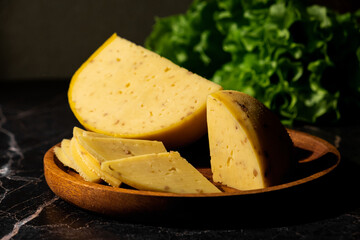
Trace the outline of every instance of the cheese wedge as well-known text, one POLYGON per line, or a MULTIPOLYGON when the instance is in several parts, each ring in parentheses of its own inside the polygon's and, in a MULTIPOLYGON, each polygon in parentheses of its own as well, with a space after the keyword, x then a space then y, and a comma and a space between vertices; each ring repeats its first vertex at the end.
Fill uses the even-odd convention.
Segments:
POLYGON ((75 165, 75 169, 84 180, 91 182, 100 182, 101 180, 100 176, 97 175, 87 164, 81 156, 82 155, 84 155, 84 152, 82 152, 76 138, 73 137, 70 141, 70 147, 71 155, 74 161, 75 165))
POLYGON ((258 189, 282 183, 284 177, 290 169, 292 157, 293 145, 288 133, 275 114, 268 109, 260 102, 254 98, 241 92, 240 91, 219 91, 208 96, 207 105, 207 114, 208 132, 211 161, 211 167, 213 174, 213 180, 237 189, 244 190, 258 189))
POLYGON ((101 170, 101 166, 99 161, 93 156, 84 148, 79 144, 75 144, 78 151, 80 153, 79 156, 80 157, 82 162, 86 165, 88 169, 95 173, 98 176, 105 182, 114 187, 119 187, 121 183, 119 179, 114 177, 108 173, 101 170))
POLYGON ((154 153, 166 152, 167 151, 162 142, 150 140, 125 139, 119 138, 109 138, 95 137, 83 135, 84 136, 77 136, 79 143, 92 155, 101 163, 106 161, 124 158, 139 155, 154 153))
POLYGON ((125 183, 137 189, 144 190, 178 193, 217 193, 222 192, 217 188, 196 169, 183 158, 182 158, 178 152, 167 152, 165 153, 151 154, 132 157, 111 161, 104 162, 101 166, 102 170, 114 175, 120 179, 125 183))
POLYGON ((68 93, 69 104, 75 116, 86 129, 96 132, 117 137, 156 140, 162 141, 168 147, 176 147, 188 144, 198 139, 206 133, 206 95, 221 89, 220 85, 205 79, 178 66, 157 54, 124 39, 114 34, 78 69, 71 80, 68 93))

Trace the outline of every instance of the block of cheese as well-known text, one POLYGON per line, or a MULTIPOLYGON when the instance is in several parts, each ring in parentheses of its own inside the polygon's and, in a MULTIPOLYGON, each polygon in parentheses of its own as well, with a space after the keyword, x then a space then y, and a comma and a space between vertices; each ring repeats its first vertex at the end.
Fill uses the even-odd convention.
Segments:
POLYGON ((80 156, 84 154, 81 150, 78 142, 76 138, 73 137, 70 141, 70 149, 72 158, 74 161, 75 165, 75 169, 84 180, 91 182, 100 182, 101 180, 100 176, 98 176, 88 164, 84 160, 84 159, 80 156))
POLYGON ((54 149, 54 152, 56 156, 63 164, 63 165, 71 168, 75 170, 74 164, 72 159, 69 157, 68 157, 70 150, 70 140, 68 139, 63 139, 59 148, 57 145, 54 149))
POLYGON ((108 137, 106 138, 100 137, 96 137, 84 135, 78 135, 77 138, 80 144, 92 155, 101 163, 105 161, 113 160, 128 157, 152 153, 158 153, 167 151, 165 147, 162 142, 153 140, 123 139, 125 138, 112 138, 108 137))
POLYGON ((208 96, 207 105, 207 116, 208 132, 211 161, 211 167, 214 182, 219 182, 225 185, 242 190, 258 189, 282 183, 284 177, 290 169, 293 149, 293 144, 285 128, 275 114, 273 113, 259 101, 248 95, 237 91, 223 90, 212 94, 208 96))
POLYGON ((117 137, 156 140, 162 141, 167 146, 175 147, 185 145, 203 136, 206 132, 206 101, 207 95, 221 89, 219 85, 190 72, 153 52, 126 40, 114 34, 78 69, 72 78, 68 92, 69 105, 79 122, 87 129, 96 132, 117 137))
POLYGON ((102 163, 101 169, 112 174, 113 174, 119 178, 123 182, 131 186, 140 190, 145 190, 166 192, 179 193, 217 193, 222 192, 217 188, 196 169, 176 152, 167 152, 165 153, 150 154, 125 158, 118 160, 109 161, 102 163))
POLYGON ((101 170, 101 165, 99 161, 85 149, 82 145, 78 144, 75 144, 78 151, 77 152, 81 154, 77 155, 81 158, 81 160, 86 166, 89 170, 93 172, 105 182, 114 187, 119 187, 121 183, 119 179, 114 177, 110 174, 101 170))

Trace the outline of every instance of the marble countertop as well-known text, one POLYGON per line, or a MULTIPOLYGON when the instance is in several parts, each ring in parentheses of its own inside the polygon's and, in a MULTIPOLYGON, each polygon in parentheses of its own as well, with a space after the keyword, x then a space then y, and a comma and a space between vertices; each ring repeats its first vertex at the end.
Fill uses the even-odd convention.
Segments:
MULTIPOLYGON (((73 127, 78 125, 67 104, 67 93, 68 80, 48 82, 35 81, 17 82, 0 82, 0 239, 7 239, 219 239, 360 239, 360 198, 358 193, 360 188, 360 124, 350 124, 345 126, 331 127, 302 126, 297 129, 323 138, 338 148, 342 156, 342 161, 335 171, 317 184, 299 192, 290 199, 296 202, 275 216, 266 216, 269 221, 260 221, 264 216, 256 215, 248 225, 241 215, 234 216, 230 211, 228 215, 229 222, 224 219, 209 219, 209 225, 191 221, 191 215, 188 220, 180 222, 151 222, 133 221, 105 216, 83 210, 64 201, 52 192, 45 181, 43 167, 43 156, 48 149, 65 138, 71 137, 73 127), (227 224, 215 224, 225 222, 227 224)), ((264 201, 260 204, 269 204, 269 209, 275 206, 264 201)))

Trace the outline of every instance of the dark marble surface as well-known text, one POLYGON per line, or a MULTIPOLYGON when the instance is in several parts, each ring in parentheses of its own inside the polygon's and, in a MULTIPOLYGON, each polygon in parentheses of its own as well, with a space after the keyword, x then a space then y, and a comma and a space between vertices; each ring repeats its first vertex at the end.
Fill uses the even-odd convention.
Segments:
MULTIPOLYGON (((207 219, 214 224, 191 222, 191 216, 181 221, 167 221, 157 222, 111 218, 86 211, 69 204, 53 194, 46 183, 43 170, 43 156, 48 149, 63 139, 71 137, 73 126, 78 125, 68 106, 66 93, 68 81, 45 82, 29 81, 20 83, 0 82, 0 239, 7 239, 360 239, 360 198, 358 193, 360 188, 360 124, 350 124, 345 126, 329 127, 302 126, 297 128, 323 138, 336 146, 342 154, 342 162, 333 173, 314 185, 302 188, 300 192, 292 191, 293 197, 283 195, 295 202, 284 209, 279 209, 279 213, 272 216, 256 215, 248 222, 239 215, 234 216, 230 211, 227 217, 233 220, 219 219, 207 219)), ((269 204, 270 209, 276 205, 269 204)))

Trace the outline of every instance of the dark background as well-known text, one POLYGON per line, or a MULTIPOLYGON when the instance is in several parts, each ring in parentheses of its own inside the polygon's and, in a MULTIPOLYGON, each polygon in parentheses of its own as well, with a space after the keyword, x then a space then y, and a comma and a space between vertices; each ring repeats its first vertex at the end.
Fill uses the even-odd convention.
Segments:
MULTIPOLYGON (((115 32, 120 36, 143 46, 145 38, 150 34, 156 16, 162 17, 185 12, 192 0, 0 0, 0 80, 35 80, 69 79, 79 66, 109 37, 115 32)), ((323 3, 340 11, 353 11, 359 8, 360 0, 314 0, 314 2, 323 3)))
POLYGON ((115 32, 120 36, 143 46, 145 38, 150 34, 156 16, 161 17, 185 12, 192 0, 69 0, 0 0, 0 80, 69 79, 79 66, 109 37, 115 32))

